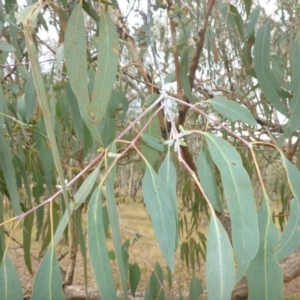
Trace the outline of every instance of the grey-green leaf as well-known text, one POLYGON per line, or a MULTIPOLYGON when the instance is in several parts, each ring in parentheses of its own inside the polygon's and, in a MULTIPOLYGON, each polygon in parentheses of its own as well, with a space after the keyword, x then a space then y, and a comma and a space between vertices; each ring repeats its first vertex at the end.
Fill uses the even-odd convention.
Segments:
POLYGON ((94 88, 90 108, 90 115, 93 123, 99 123, 105 117, 107 108, 111 95, 113 86, 116 79, 116 75, 117 71, 119 54, 119 47, 118 36, 114 22, 111 19, 108 13, 107 14, 104 10, 100 19, 99 29, 98 46, 98 54, 97 69, 95 77, 95 82, 98 84, 94 84, 94 88))
POLYGON ((240 279, 246 270, 251 260, 253 259, 257 252, 259 240, 257 217, 253 190, 249 176, 243 166, 241 158, 237 150, 226 141, 211 134, 205 134, 206 139, 211 156, 214 162, 220 171, 225 198, 227 202, 231 219, 232 235, 233 244, 238 266, 236 277, 237 282, 240 279))
POLYGON ((20 200, 17 191, 16 179, 15 174, 14 168, 12 162, 12 152, 9 148, 8 144, 6 140, 0 132, 0 170, 2 170, 6 185, 10 198, 10 199, 15 215, 17 215, 21 214, 20 200))
POLYGON ((174 269, 174 253, 176 237, 176 221, 175 217, 171 198, 166 185, 163 181, 155 172, 152 167, 147 164, 145 174, 142 183, 142 190, 145 203, 156 235, 161 249, 165 259, 168 265, 173 272, 174 269))
POLYGON ((193 277, 190 285, 189 294, 189 300, 199 299, 197 298, 203 293, 203 289, 201 284, 199 280, 194 276, 193 277))
POLYGON ((176 238, 174 252, 178 246, 178 213, 177 196, 176 192, 177 174, 176 169, 171 157, 170 152, 168 152, 164 160, 159 169, 158 174, 160 177, 164 182, 169 192, 170 197, 172 201, 173 211, 174 211, 174 215, 176 222, 176 238))
POLYGON ((0 268, 0 291, 1 299, 4 300, 23 300, 22 286, 21 283, 20 278, 16 269, 6 252, 4 256, 3 257, 0 268))
POLYGON ((201 183, 201 185, 205 192, 209 200, 212 205, 217 211, 222 212, 223 208, 220 199, 216 181, 215 173, 214 173, 212 161, 209 152, 205 146, 203 146, 200 151, 197 161, 197 173, 201 183))
POLYGON ((129 270, 129 280, 130 284, 131 292, 134 298, 135 296, 136 290, 141 278, 141 272, 139 266, 135 263, 134 265, 130 265, 129 270))
POLYGON ((101 165, 99 164, 97 168, 90 174, 89 175, 85 180, 76 193, 74 197, 75 201, 75 209, 79 208, 81 205, 86 199, 94 186, 95 182, 98 177, 98 175, 100 168, 101 165))
POLYGON ((55 255, 55 250, 52 244, 48 250, 41 263, 34 279, 32 296, 31 300, 41 300, 39 299, 48 300, 63 300, 65 299, 64 295, 62 291, 62 280, 60 268, 58 261, 55 255))
POLYGON ((290 108, 291 114, 288 122, 283 127, 285 134, 285 138, 289 137, 292 133, 300 128, 300 117, 299 119, 300 111, 300 84, 299 86, 300 78, 300 58, 299 60, 300 54, 300 35, 299 32, 295 40, 293 48, 292 63, 291 65, 292 69, 291 85, 291 89, 293 92, 293 97, 290 103, 290 108))
MULTIPOLYGON (((105 187, 106 191, 107 205, 113 241, 114 243, 115 252, 119 274, 122 290, 124 300, 128 300, 127 283, 127 268, 125 267, 125 263, 123 255, 121 234, 119 225, 118 212, 114 191, 114 187, 116 168, 115 164, 111 169, 111 167, 114 162, 114 158, 108 158, 106 167, 109 168, 109 172, 106 178, 105 187)), ((114 142, 108 149, 111 153, 116 153, 116 146, 114 142)))
POLYGON ((87 53, 86 30, 81 5, 82 4, 78 4, 73 11, 71 16, 69 19, 65 36, 64 53, 70 84, 73 91, 77 99, 77 101, 82 118, 94 137, 100 141, 100 138, 95 125, 91 123, 89 112, 90 102, 88 87, 87 58, 87 53))
POLYGON ((206 101, 211 104, 216 111, 225 117, 229 118, 230 119, 241 121, 248 124, 253 126, 258 125, 256 121, 248 109, 247 109, 234 101, 226 99, 225 97, 217 97, 219 98, 210 99, 206 101))
POLYGON ((229 239, 225 230, 215 214, 212 214, 209 226, 207 239, 206 274, 206 286, 208 297, 208 299, 212 299, 227 300, 231 299, 231 295, 234 285, 235 281, 234 274, 234 260, 232 248, 229 239))
POLYGON ((251 262, 247 271, 247 278, 249 294, 249 300, 255 300, 259 299, 270 300, 279 300, 283 299, 283 274, 281 266, 278 263, 275 251, 279 238, 279 233, 275 225, 273 224, 270 211, 267 204, 268 199, 264 199, 262 204, 258 211, 258 216, 260 240, 258 252, 256 256, 251 262))
POLYGON ((101 297, 104 299, 117 299, 116 290, 113 279, 109 260, 108 251, 106 245, 106 239, 103 220, 102 209, 102 201, 101 188, 99 185, 94 192, 91 198, 89 203, 88 216, 88 248, 90 256, 91 263, 100 293, 101 297))
POLYGON ((261 25, 257 33, 255 41, 254 50, 254 60, 255 70, 257 77, 258 82, 263 92, 266 97, 274 107, 276 109, 285 116, 289 116, 277 93, 275 87, 272 77, 270 67, 270 19, 265 24, 261 25))
POLYGON ((165 149, 164 145, 155 138, 147 134, 142 134, 141 137, 143 141, 144 142, 150 147, 158 151, 163 152, 165 149))
POLYGON ((283 259, 292 253, 300 244, 300 173, 298 169, 287 159, 283 153, 281 153, 281 157, 282 163, 285 168, 287 175, 289 184, 294 197, 290 204, 290 215, 288 221, 284 230, 281 236, 280 244, 277 250, 277 256, 279 261, 283 259))
POLYGON ((258 20, 258 19, 260 12, 260 6, 258 6, 251 12, 249 20, 249 25, 248 23, 245 36, 245 40, 246 38, 247 40, 253 31, 258 20))
POLYGON ((8 43, 4 42, 0 42, 0 50, 9 52, 13 52, 15 51, 15 47, 12 45, 8 43))

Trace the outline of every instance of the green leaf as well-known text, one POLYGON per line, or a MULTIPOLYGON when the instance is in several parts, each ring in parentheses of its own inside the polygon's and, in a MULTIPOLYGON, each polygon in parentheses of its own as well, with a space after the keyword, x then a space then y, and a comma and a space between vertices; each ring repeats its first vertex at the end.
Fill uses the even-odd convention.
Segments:
POLYGON ((101 297, 104 299, 117 299, 116 290, 113 279, 108 255, 108 251, 106 245, 106 239, 103 220, 102 211, 102 203, 101 186, 98 186, 94 192, 91 198, 89 203, 88 214, 88 220, 87 224, 88 228, 88 246, 91 263, 100 293, 101 297))
POLYGON ((209 224, 207 240, 206 273, 206 287, 207 291, 208 299, 223 299, 221 300, 231 299, 231 295, 234 285, 235 281, 234 276, 234 260, 232 248, 229 239, 225 230, 220 222, 214 213, 213 213, 209 224))
POLYGON ((0 268, 0 290, 1 300, 23 300, 23 295, 21 282, 17 271, 14 265, 10 259, 7 253, 6 252, 2 260, 0 268))
POLYGON ((100 141, 100 138, 95 125, 91 123, 89 112, 90 103, 88 87, 87 58, 87 51, 86 30, 81 6, 79 3, 73 11, 71 16, 69 19, 67 29, 65 34, 64 55, 68 72, 68 75, 71 87, 77 99, 78 105, 82 118, 94 137, 100 141))
POLYGON ((252 0, 243 0, 245 7, 245 8, 247 15, 247 19, 249 16, 249 12, 250 14, 252 4, 252 0))
POLYGON ((275 252, 276 247, 279 240, 279 233, 276 227, 272 222, 271 213, 267 203, 268 199, 264 199, 262 204, 258 211, 258 217, 260 241, 258 252, 256 256, 251 262, 247 271, 247 278, 249 294, 249 300, 253 300, 262 299, 266 300, 283 299, 283 274, 281 266, 278 263, 275 252))
POLYGON ((235 6, 219 1, 218 4, 218 8, 220 11, 224 20, 226 20, 228 26, 232 27, 234 30, 239 36, 242 40, 244 37, 244 25, 241 16, 237 10, 235 6))
POLYGON ((256 121, 248 109, 247 109, 234 101, 226 99, 225 97, 219 97, 212 99, 206 100, 206 102, 210 103, 216 111, 225 117, 230 119, 242 121, 243 122, 253 126, 258 125, 256 121))
MULTIPOLYGON (((3 258, 5 254, 5 239, 4 230, 4 226, 1 226, 0 229, 0 266, 3 258)), ((3 223, 4 221, 4 212, 3 197, 0 191, 0 223, 3 223)))
POLYGON ((95 168, 92 173, 91 172, 88 176, 84 181, 76 193, 74 197, 75 203, 75 209, 78 209, 81 205, 87 198, 91 191, 98 177, 99 170, 100 170, 101 165, 100 163, 97 168, 95 168))
POLYGON ((255 70, 258 82, 263 92, 266 97, 274 107, 276 109, 285 116, 288 116, 286 109, 279 98, 275 88, 271 73, 270 66, 270 18, 265 24, 261 25, 257 33, 255 41, 254 50, 254 60, 255 70))
POLYGON ((131 292, 134 298, 139 283, 141 278, 141 272, 139 266, 135 263, 134 265, 130 265, 129 270, 129 279, 131 292))
MULTIPOLYGON (((48 218, 53 220, 53 232, 54 230, 54 233, 57 228, 60 221, 60 209, 59 205, 55 202, 53 202, 49 205, 52 205, 52 210, 49 210, 48 213, 48 218), (50 212, 52 211, 52 216, 50 216, 50 212)), ((49 245, 51 242, 53 237, 52 236, 52 227, 49 221, 48 223, 47 230, 45 238, 41 246, 41 247, 39 255, 40 257, 42 254, 49 245)))
POLYGON ((61 273, 58 261, 55 255, 55 250, 53 244, 48 250, 41 263, 39 267, 34 280, 31 300, 38 300, 42 299, 47 300, 61 300, 65 299, 64 295, 62 291, 62 280, 61 273))
POLYGON ((151 166, 147 165, 144 177, 142 183, 142 190, 145 203, 157 238, 161 249, 165 259, 168 265, 173 272, 174 268, 174 253, 176 238, 176 219, 174 215, 174 211, 171 197, 169 193, 166 185, 162 179, 157 175, 151 166))
MULTIPOLYGON (((155 168, 156 168, 158 157, 158 151, 154 149, 145 143, 142 143, 142 153, 145 157, 150 165, 155 168)), ((151 137, 156 138, 159 136, 160 136, 160 129, 158 120, 157 116, 155 116, 152 121, 146 129, 143 134, 145 135, 146 134, 151 137)), ((154 113, 154 110, 153 110, 149 113, 152 114, 154 113)), ((149 118, 151 117, 150 115, 149 118)))
POLYGON ((189 292, 189 300, 199 299, 197 298, 203 293, 203 289, 200 281, 193 275, 193 277, 190 285, 189 292))
POLYGON ((37 96, 35 87, 33 77, 31 74, 27 79, 25 86, 25 100, 26 106, 25 119, 28 123, 36 107, 36 102, 37 96))
POLYGON ((225 198, 228 204, 231 221, 233 245, 238 265, 236 277, 236 282, 240 279, 246 270, 251 260, 253 259, 257 252, 259 240, 257 217, 253 190, 249 176, 242 164, 241 157, 234 147, 232 146, 226 141, 211 134, 205 134, 206 139, 211 156, 220 171, 225 198))
POLYGON ((21 214, 20 200, 19 197, 17 190, 16 179, 14 169, 12 162, 12 154, 6 140, 0 132, 0 170, 2 170, 7 190, 8 190, 9 195, 13 210, 16 216, 21 214))
POLYGON ((280 261, 292 253, 300 244, 300 181, 300 173, 298 169, 287 159, 283 153, 281 153, 281 157, 282 163, 286 171, 289 184, 292 192, 295 198, 290 202, 290 215, 288 221, 284 230, 281 236, 280 244, 277 250, 277 257, 279 261, 280 261))
POLYGON ((291 66, 292 67, 291 88, 293 92, 293 97, 290 103, 290 108, 291 114, 288 122, 283 127, 285 134, 285 138, 289 137, 292 133, 300 128, 300 117, 299 119, 300 111, 300 84, 299 86, 300 78, 300 34, 298 33, 294 43, 293 50, 291 66))
POLYGON ((169 192, 170 197, 172 201, 174 216, 176 223, 176 236, 174 252, 177 249, 178 245, 178 211, 176 187, 177 179, 177 174, 176 169, 171 157, 170 152, 169 150, 164 160, 159 169, 158 174, 159 176, 165 184, 169 192))
POLYGON ((189 70, 189 66, 190 54, 193 48, 194 47, 190 46, 185 49, 183 53, 180 61, 180 65, 179 74, 182 87, 184 91, 185 95, 191 103, 194 103, 195 101, 193 96, 188 74, 189 70))
POLYGON ((244 24, 241 16, 238 11, 236 7, 230 4, 229 7, 229 13, 228 18, 231 17, 236 27, 238 33, 241 39, 245 38, 244 37, 244 24))
POLYGON ((142 134, 141 137, 143 141, 144 142, 150 147, 157 151, 164 152, 165 148, 164 145, 155 138, 147 134, 142 134))
POLYGON ((155 93, 153 94, 151 94, 146 100, 143 106, 145 108, 147 108, 156 101, 159 97, 159 95, 155 93))
POLYGON ((8 43, 4 42, 0 42, 0 50, 9 52, 13 52, 15 51, 15 47, 12 45, 8 43))
POLYGON ((31 242, 31 237, 33 225, 34 218, 34 214, 31 213, 25 217, 23 225, 23 241, 24 257, 25 263, 30 274, 33 275, 33 272, 31 264, 31 254, 30 250, 31 242))
POLYGON ((108 104, 110 100, 111 95, 113 86, 116 79, 117 67, 118 67, 119 49, 118 36, 115 25, 108 14, 103 10, 99 25, 99 37, 97 38, 98 50, 98 54, 97 69, 95 77, 95 82, 98 82, 94 86, 90 108, 90 113, 91 119, 93 123, 99 123, 105 117, 107 109, 108 104))
POLYGON ((200 151, 197 161, 197 173, 201 183, 201 185, 214 209, 222 213, 223 209, 223 208, 220 200, 218 188, 217 189, 216 177, 213 168, 211 157, 208 150, 207 151, 207 147, 203 146, 200 151))
POLYGON ((254 30, 257 23, 260 12, 260 6, 258 6, 251 12, 249 22, 247 26, 245 37, 245 39, 248 39, 254 30))
POLYGON ((157 261, 154 271, 151 274, 146 291, 144 299, 146 300, 150 300, 154 299, 159 300, 164 300, 165 296, 163 286, 163 274, 162 270, 160 266, 157 261))
POLYGON ((82 262, 84 273, 84 280, 85 290, 87 291, 88 282, 88 278, 87 271, 88 273, 87 264, 87 258, 86 247, 85 234, 83 231, 83 227, 81 215, 81 211, 77 210, 74 213, 75 226, 76 230, 76 237, 80 246, 81 255, 83 260, 83 264, 82 262))
MULTIPOLYGON (((122 248, 121 235, 119 225, 118 210, 114 193, 114 182, 115 178, 116 166, 114 165, 107 176, 105 184, 106 191, 107 205, 110 223, 111 225, 112 235, 117 262, 123 295, 123 299, 128 299, 127 284, 127 270, 125 270, 125 265, 123 257, 122 248)), ((114 143, 108 148, 112 153, 116 153, 116 148, 114 143)), ((108 163, 107 168, 110 168, 115 159, 112 158, 107 159, 108 163)))

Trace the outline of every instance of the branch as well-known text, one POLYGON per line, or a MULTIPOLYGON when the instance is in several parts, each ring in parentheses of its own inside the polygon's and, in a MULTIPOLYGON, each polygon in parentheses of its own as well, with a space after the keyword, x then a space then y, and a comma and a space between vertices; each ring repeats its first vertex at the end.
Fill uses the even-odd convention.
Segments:
POLYGON ((189 79, 191 88, 193 88, 195 78, 195 74, 197 69, 200 56, 201 55, 204 44, 206 30, 208 25, 208 20, 211 14, 212 9, 215 3, 215 0, 208 0, 208 3, 206 11, 204 18, 204 23, 202 29, 200 29, 198 33, 199 37, 197 41, 196 46, 195 52, 191 60, 189 71, 189 79))

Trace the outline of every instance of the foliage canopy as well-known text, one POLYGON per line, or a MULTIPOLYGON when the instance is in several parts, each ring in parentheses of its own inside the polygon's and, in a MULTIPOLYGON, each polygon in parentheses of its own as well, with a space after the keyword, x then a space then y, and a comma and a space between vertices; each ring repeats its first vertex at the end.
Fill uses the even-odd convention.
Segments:
POLYGON ((163 278, 168 278, 168 289, 172 288, 172 272, 176 271, 176 252, 192 272, 189 297, 196 300, 203 291, 202 285, 206 286, 208 299, 234 299, 236 284, 246 275, 250 299, 283 299, 284 272, 280 262, 291 254, 300 244, 299 222, 300 210, 300 178, 298 153, 300 120, 300 65, 299 6, 292 1, 280 2, 271 14, 267 6, 262 7, 255 1, 178 0, 118 1, 28 1, 24 3, 6 0, 0 2, 0 68, 1 72, 0 104, 0 294, 6 299, 23 299, 22 288, 17 270, 9 256, 8 248, 14 233, 20 227, 23 231, 24 262, 33 275, 31 239, 34 232, 41 245, 40 255, 41 261, 33 283, 32 299, 66 299, 60 286, 72 284, 78 244, 83 258, 85 279, 87 279, 87 257, 91 263, 100 294, 103 299, 117 299, 116 280, 112 271, 112 259, 117 267, 123 298, 128 299, 127 283, 134 297, 141 277, 141 268, 130 257, 130 246, 142 239, 137 232, 132 232, 132 238, 124 241, 122 234, 121 215, 117 206, 116 191, 129 189, 134 200, 141 185, 141 194, 166 266, 155 263, 145 293, 145 299, 165 299, 167 288, 163 278), (71 261, 66 275, 62 278, 55 248, 63 238, 68 242, 71 261), (106 241, 109 227, 115 251, 108 251, 106 241), (280 212, 274 210, 274 202, 282 204, 280 212), (87 208, 87 225, 83 219, 83 207, 87 208), (199 272, 199 266, 205 262, 205 275, 199 272), (7 227, 12 231, 6 240, 7 227))

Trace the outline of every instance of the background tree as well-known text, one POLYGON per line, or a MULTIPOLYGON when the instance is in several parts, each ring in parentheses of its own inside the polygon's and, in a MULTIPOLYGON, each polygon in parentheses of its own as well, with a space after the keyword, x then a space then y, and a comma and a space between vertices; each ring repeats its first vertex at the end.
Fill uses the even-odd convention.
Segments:
POLYGON ((117 299, 117 289, 112 266, 117 266, 122 297, 128 299, 127 283, 134 297, 141 275, 141 269, 137 263, 129 263, 130 247, 141 238, 134 230, 130 239, 124 240, 116 198, 116 190, 127 199, 141 194, 167 267, 166 272, 159 263, 155 264, 144 295, 145 299, 163 299, 167 289, 172 287, 172 272, 176 271, 175 251, 180 252, 180 259, 192 270, 189 299, 196 299, 202 292, 201 282, 205 283, 208 299, 244 299, 248 293, 249 299, 283 299, 283 282, 298 276, 299 268, 294 268, 297 255, 290 255, 300 245, 299 232, 300 182, 298 158, 300 51, 298 27, 299 6, 291 1, 277 4, 272 12, 255 1, 146 1, 129 1, 127 5, 112 1, 87 1, 27 2, 5 1, 0 3, 1 19, 0 63, 2 80, 0 87, 0 224, 0 292, 8 299, 23 299, 23 294, 18 273, 8 253, 8 247, 18 229, 23 231, 24 262, 32 275, 32 234, 40 243, 39 254, 41 261, 33 283, 32 299, 65 299, 61 284, 72 285, 78 247, 82 253, 87 294, 87 259, 90 259, 100 295, 104 299, 117 299), (61 272, 56 251, 60 240, 68 243, 69 267, 61 272), (114 252, 107 251, 106 238, 109 227, 111 231, 114 252), (198 269, 205 260, 205 277, 198 269), (282 203, 279 211, 273 203, 282 203), (164 282, 167 273, 168 288, 164 282))

